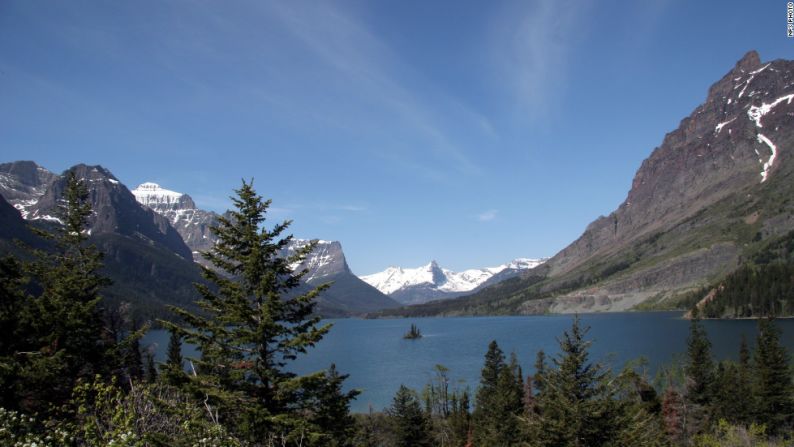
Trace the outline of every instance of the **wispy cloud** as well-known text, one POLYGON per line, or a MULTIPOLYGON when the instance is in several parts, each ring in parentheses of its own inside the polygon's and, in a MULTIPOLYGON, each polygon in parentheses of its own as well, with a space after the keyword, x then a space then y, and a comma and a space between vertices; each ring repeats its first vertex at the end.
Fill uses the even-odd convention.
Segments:
POLYGON ((490 47, 499 76, 505 83, 511 96, 514 100, 520 114, 535 118, 546 112, 555 96, 560 93, 565 81, 568 62, 574 40, 582 33, 578 27, 582 25, 581 18, 586 16, 590 1, 554 0, 520 1, 507 7, 494 23, 494 35, 490 47))
POLYGON ((339 210, 353 212, 362 212, 367 210, 367 207, 356 205, 342 205, 338 207, 339 210))
MULTIPOLYGON (((342 80, 358 98, 367 104, 364 118, 376 127, 398 125, 401 133, 409 132, 408 140, 419 140, 420 144, 405 144, 397 154, 405 159, 405 165, 410 168, 416 158, 432 154, 460 174, 480 174, 480 167, 473 162, 454 132, 450 128, 462 123, 448 123, 447 110, 456 110, 455 117, 467 121, 486 135, 493 135, 493 126, 485 116, 448 97, 441 97, 441 107, 417 92, 414 84, 423 82, 420 75, 402 60, 369 29, 351 13, 328 3, 308 5, 292 2, 272 2, 266 7, 277 16, 288 31, 342 80)), ((358 133, 366 131, 367 123, 349 119, 347 125, 355 126, 358 133)))
POLYGON ((498 212, 499 211, 495 209, 491 209, 481 213, 476 216, 478 221, 482 222, 486 222, 493 221, 497 216, 498 212))

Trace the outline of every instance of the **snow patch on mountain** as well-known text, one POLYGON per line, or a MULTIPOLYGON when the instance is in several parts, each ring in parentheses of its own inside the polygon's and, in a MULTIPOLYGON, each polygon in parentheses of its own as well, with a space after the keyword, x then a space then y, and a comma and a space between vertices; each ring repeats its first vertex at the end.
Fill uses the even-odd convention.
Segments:
POLYGON ((165 205, 173 205, 177 204, 184 194, 166 189, 161 187, 159 184, 151 182, 146 182, 139 185, 138 187, 131 191, 135 197, 137 201, 143 205, 151 207, 165 205))

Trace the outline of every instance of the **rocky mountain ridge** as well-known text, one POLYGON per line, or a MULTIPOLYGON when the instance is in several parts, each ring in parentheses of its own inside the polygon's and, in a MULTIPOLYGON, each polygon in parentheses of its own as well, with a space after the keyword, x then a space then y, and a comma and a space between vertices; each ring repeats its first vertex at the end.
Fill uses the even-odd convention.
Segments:
MULTIPOLYGON (((216 213, 199 209, 188 195, 167 190, 154 183, 146 183, 131 191, 104 167, 79 164, 69 169, 79 178, 86 182, 93 211, 89 221, 91 240, 105 255, 105 273, 115 282, 105 293, 112 302, 130 301, 138 312, 145 316, 165 317, 165 304, 189 305, 198 298, 192 284, 202 281, 194 258, 200 258, 199 252, 211 248, 215 240, 209 229, 218 217, 216 213)), ((13 162, 0 165, 0 216, 5 228, 0 233, 0 249, 4 252, 14 252, 13 239, 22 239, 28 243, 38 243, 25 224, 46 225, 60 225, 57 208, 65 186, 66 176, 54 174, 32 162, 13 162)), ((399 306, 397 303, 357 278, 349 271, 340 243, 323 241, 297 268, 307 268, 310 272, 304 277, 306 288, 326 282, 334 283, 318 300, 318 311, 325 316, 345 316, 399 306)), ((309 242, 302 240, 294 240, 286 252, 309 242)))
POLYGON ((189 195, 165 189, 153 182, 146 182, 136 187, 132 192, 137 202, 165 217, 181 236, 186 245, 190 248, 194 261, 203 262, 200 253, 211 249, 215 242, 215 236, 211 233, 210 228, 216 221, 219 215, 211 211, 199 209, 189 195))

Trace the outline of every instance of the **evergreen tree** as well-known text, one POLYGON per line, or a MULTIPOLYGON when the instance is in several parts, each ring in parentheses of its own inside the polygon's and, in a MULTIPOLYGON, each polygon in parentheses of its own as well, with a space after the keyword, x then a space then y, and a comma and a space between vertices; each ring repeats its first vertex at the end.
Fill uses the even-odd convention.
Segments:
MULTIPOLYGON (((473 440, 475 445, 502 445, 504 424, 504 407, 506 395, 504 388, 507 383, 509 371, 502 351, 495 340, 490 342, 481 373, 480 385, 477 391, 475 409, 472 416, 473 426, 473 440), (504 370, 508 370, 506 374, 502 374, 504 370)), ((506 435, 511 438, 512 433, 506 435)))
POLYGON ((714 380, 714 366, 710 350, 711 344, 698 316, 697 308, 694 308, 690 324, 690 332, 687 342, 687 356, 685 368, 686 391, 685 398, 686 405, 685 418, 685 429, 688 436, 704 432, 710 424, 709 411, 712 407, 712 403, 714 380))
POLYGON ((62 203, 58 205, 58 213, 63 224, 50 233, 39 231, 40 235, 54 242, 52 252, 35 251, 35 260, 27 265, 28 273, 34 278, 41 292, 27 304, 24 342, 26 346, 23 352, 18 353, 20 380, 18 384, 20 407, 27 412, 45 411, 68 400, 76 382, 81 379, 92 379, 95 374, 109 375, 117 366, 116 344, 105 335, 99 290, 110 282, 99 274, 102 256, 93 245, 87 243, 88 236, 87 225, 91 211, 86 185, 70 171, 66 175, 66 186, 62 203))
POLYGON ((575 317, 570 331, 565 332, 560 342, 561 354, 552 361, 556 368, 544 371, 544 390, 537 400, 541 410, 539 417, 530 421, 531 442, 535 445, 548 446, 560 446, 593 447, 609 445, 616 442, 622 429, 615 404, 612 399, 614 394, 609 385, 610 374, 599 365, 590 363, 588 349, 590 342, 584 339, 587 329, 582 329, 578 317, 575 317))
POLYGON ((297 273, 289 266, 299 263, 316 245, 308 244, 290 256, 280 256, 292 240, 292 236, 281 237, 291 222, 278 223, 270 230, 264 226, 266 213, 271 203, 257 195, 251 183, 244 182, 233 198, 234 210, 218 219, 218 225, 212 228, 218 242, 204 256, 215 268, 202 267, 202 274, 212 285, 196 285, 202 297, 199 303, 204 312, 196 313, 177 308, 173 310, 188 326, 181 327, 167 322, 162 323, 177 331, 200 350, 201 358, 196 360, 197 373, 191 377, 190 388, 207 401, 208 413, 251 439, 259 439, 272 435, 309 439, 323 438, 319 428, 306 423, 307 402, 316 402, 316 395, 325 393, 327 375, 323 372, 302 376, 289 371, 287 365, 320 341, 331 325, 319 325, 319 317, 313 317, 316 296, 328 286, 324 285, 300 295, 296 290, 305 271, 297 273))
POLYGON ((182 337, 180 332, 171 328, 169 331, 169 342, 167 350, 167 355, 165 364, 161 365, 162 378, 168 383, 176 385, 184 382, 187 378, 184 371, 184 361, 182 355, 182 337))
POLYGON ((388 414, 392 419, 394 425, 395 447, 420 447, 432 445, 429 422, 423 413, 418 399, 415 392, 402 385, 401 385, 394 397, 392 405, 387 411, 388 414))
POLYGON ((533 376, 527 376, 524 384, 523 395, 524 414, 530 419, 536 413, 537 409, 535 397, 533 389, 533 376))
POLYGON ((131 325, 132 332, 124 344, 122 355, 127 377, 132 380, 141 380, 144 376, 144 368, 143 357, 141 351, 139 335, 143 335, 140 325, 134 319, 131 325))
POLYGON ((469 394, 466 390, 462 390, 459 398, 457 393, 452 393, 451 404, 451 412, 449 418, 449 422, 451 434, 451 442, 453 446, 462 447, 468 444, 470 440, 471 428, 471 420, 469 394))
POLYGON ((158 373, 154 358, 154 353, 148 350, 144 354, 145 363, 146 367, 145 374, 145 378, 148 383, 155 383, 158 377, 158 373))
POLYGON ((346 392, 342 391, 343 383, 349 375, 340 375, 333 363, 327 371, 324 379, 319 382, 318 389, 314 394, 314 402, 308 402, 307 414, 311 414, 311 421, 323 434, 318 443, 323 446, 334 447, 351 446, 356 432, 356 423, 349 411, 349 404, 360 393, 357 389, 346 392))
POLYGON ((539 350, 537 353, 534 368, 535 366, 535 374, 533 378, 534 383, 534 387, 538 394, 542 393, 544 389, 544 377, 546 369, 546 359, 545 354, 543 350, 539 350))
POLYGON ((24 323, 27 318, 28 304, 30 297, 23 291, 26 283, 20 263, 14 257, 0 258, 0 407, 8 409, 18 409, 19 399, 16 388, 20 380, 20 364, 18 360, 18 353, 27 349, 25 341, 26 337, 24 323))
POLYGON ((776 434, 790 427, 794 413, 794 403, 792 399, 792 381, 787 350, 779 343, 780 332, 771 319, 762 319, 758 321, 759 331, 755 353, 755 394, 756 398, 755 407, 755 417, 757 422, 765 424, 769 433, 776 434))
POLYGON ((734 412, 737 405, 737 400, 739 397, 736 393, 736 386, 738 383, 738 368, 734 363, 727 361, 718 363, 714 377, 713 400, 711 407, 711 416, 713 420, 717 420, 724 419, 731 422, 736 422, 736 416, 734 412))
POLYGON ((739 353, 739 362, 737 366, 737 376, 734 388, 735 399, 733 411, 734 419, 738 424, 749 425, 751 421, 753 404, 752 399, 753 394, 752 383, 752 370, 751 357, 746 338, 742 336, 739 353))

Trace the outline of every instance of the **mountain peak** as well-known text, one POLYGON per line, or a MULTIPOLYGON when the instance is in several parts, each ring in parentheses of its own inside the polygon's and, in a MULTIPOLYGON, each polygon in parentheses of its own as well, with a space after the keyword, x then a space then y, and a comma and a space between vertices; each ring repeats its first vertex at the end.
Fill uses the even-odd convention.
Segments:
POLYGON ((749 72, 754 70, 761 66, 761 60, 758 52, 754 50, 750 50, 737 62, 734 71, 745 72, 749 72))

